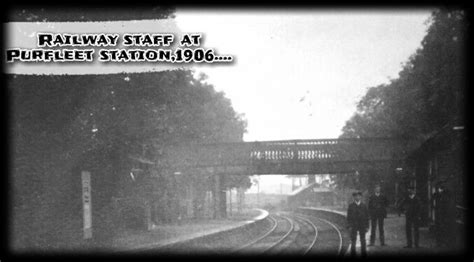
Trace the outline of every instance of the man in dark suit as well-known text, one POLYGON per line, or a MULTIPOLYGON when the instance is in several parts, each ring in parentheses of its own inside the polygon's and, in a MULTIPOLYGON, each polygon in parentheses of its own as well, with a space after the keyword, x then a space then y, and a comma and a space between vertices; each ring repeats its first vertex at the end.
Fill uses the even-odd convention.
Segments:
POLYGON ((412 187, 408 187, 408 195, 401 204, 401 208, 405 211, 406 223, 406 230, 407 246, 404 248, 413 248, 412 230, 414 234, 414 242, 415 248, 419 248, 419 229, 421 204, 418 198, 415 194, 415 189, 412 187))
POLYGON ((455 242, 455 238, 453 233, 455 230, 455 205, 454 200, 451 194, 447 188, 446 183, 443 181, 437 184, 438 191, 434 194, 435 208, 435 228, 437 247, 449 247, 455 242))
POLYGON ((386 197, 380 193, 381 186, 377 185, 374 190, 374 194, 369 199, 368 207, 370 216, 371 227, 370 246, 372 246, 375 244, 376 230, 378 224, 379 229, 379 233, 380 243, 383 247, 385 245, 384 236, 384 220, 387 215, 386 209, 388 205, 388 201, 386 197))
POLYGON ((356 249, 357 234, 359 234, 361 245, 361 252, 362 256, 366 256, 366 244, 365 235, 368 229, 369 223, 369 217, 368 210, 365 204, 362 203, 362 193, 360 192, 353 193, 354 202, 349 205, 347 213, 347 223, 350 231, 351 243, 351 255, 355 257, 356 249))

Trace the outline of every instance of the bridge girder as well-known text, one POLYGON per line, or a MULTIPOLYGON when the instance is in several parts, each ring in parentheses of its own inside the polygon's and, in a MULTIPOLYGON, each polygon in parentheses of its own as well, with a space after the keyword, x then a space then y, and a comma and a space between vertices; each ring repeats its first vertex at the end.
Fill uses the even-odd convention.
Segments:
POLYGON ((392 167, 400 163, 409 150, 410 141, 390 138, 370 138, 366 139, 335 139, 301 140, 250 142, 208 144, 182 145, 168 148, 167 152, 168 166, 176 170, 192 172, 200 170, 206 172, 250 175, 248 174, 318 174, 351 173, 371 169, 383 169, 392 167))

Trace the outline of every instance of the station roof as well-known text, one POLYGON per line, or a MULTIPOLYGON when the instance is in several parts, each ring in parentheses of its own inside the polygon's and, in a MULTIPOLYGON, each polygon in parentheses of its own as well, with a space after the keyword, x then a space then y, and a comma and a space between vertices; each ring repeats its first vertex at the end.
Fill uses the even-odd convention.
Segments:
POLYGON ((329 188, 323 187, 319 187, 319 184, 317 183, 311 183, 306 185, 305 185, 293 191, 289 194, 289 196, 293 196, 298 194, 306 190, 308 190, 312 189, 313 192, 318 192, 316 193, 323 192, 331 192, 333 191, 329 188))

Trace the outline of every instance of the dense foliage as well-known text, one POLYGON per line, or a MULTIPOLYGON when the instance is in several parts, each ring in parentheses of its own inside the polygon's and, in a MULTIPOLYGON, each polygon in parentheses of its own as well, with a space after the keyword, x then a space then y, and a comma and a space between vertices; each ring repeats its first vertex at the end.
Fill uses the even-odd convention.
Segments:
MULTIPOLYGON (((389 83, 369 88, 364 97, 359 101, 355 114, 348 120, 343 128, 341 137, 353 138, 362 137, 397 137, 414 139, 416 141, 424 141, 446 125, 463 125, 465 101, 464 97, 465 89, 465 49, 467 26, 464 12, 456 10, 438 10, 433 12, 428 22, 429 27, 420 47, 403 66, 397 79, 392 79, 389 83)), ((339 185, 364 187, 369 181, 382 179, 365 174, 360 174, 360 179, 355 176, 334 177, 339 185)))
MULTIPOLYGON (((133 74, 58 76, 42 76, 10 75, 7 80, 12 100, 12 121, 10 126, 13 142, 13 164, 15 224, 20 226, 47 229, 46 223, 51 223, 51 227, 57 226, 59 216, 80 219, 81 199, 80 170, 90 170, 93 175, 93 187, 94 210, 100 215, 109 214, 113 197, 145 197, 144 190, 161 191, 159 195, 177 199, 176 180, 158 166, 141 177, 130 180, 130 170, 136 166, 129 156, 136 156, 153 161, 159 161, 161 150, 169 144, 196 142, 240 142, 247 126, 242 117, 233 110, 230 100, 207 83, 203 77, 197 79, 191 70, 178 70, 166 72, 133 74), (148 177, 158 174, 151 184, 148 177), (76 211, 69 212, 74 206, 76 211)), ((250 187, 250 181, 247 175, 228 180, 228 187, 250 187)), ((196 174, 183 181, 185 185, 211 182, 196 174)), ((20 233, 23 237, 33 239, 28 234, 20 233)), ((208 184, 203 190, 211 188, 208 184)))
POLYGON ((370 88, 358 104, 356 114, 344 125, 342 137, 395 137, 399 136, 424 139, 450 122, 462 121, 464 106, 464 93, 465 59, 464 55, 466 28, 463 11, 435 11, 428 22, 430 26, 420 48, 409 59, 405 64, 398 77, 385 84, 370 88))

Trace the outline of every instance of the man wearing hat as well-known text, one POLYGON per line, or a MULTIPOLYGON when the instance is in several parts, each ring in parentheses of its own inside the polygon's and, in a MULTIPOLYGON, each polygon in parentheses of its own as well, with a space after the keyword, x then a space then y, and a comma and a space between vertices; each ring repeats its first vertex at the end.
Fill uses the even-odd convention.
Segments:
POLYGON ((451 244, 454 243, 454 237, 453 233, 455 226, 455 204, 451 195, 451 194, 447 188, 445 181, 437 182, 437 191, 434 195, 435 213, 435 228, 437 247, 450 247, 451 244))
POLYGON ((380 244, 383 246, 385 245, 384 236, 384 220, 387 215, 386 209, 388 205, 388 201, 385 195, 381 194, 381 189, 380 185, 376 185, 374 190, 374 194, 369 199, 368 206, 370 217, 371 226, 370 245, 371 246, 375 245, 376 229, 378 225, 379 231, 380 244))
POLYGON ((349 205, 347 213, 347 223, 350 231, 351 243, 351 255, 355 257, 356 249, 357 234, 359 234, 361 245, 361 252, 362 256, 366 256, 366 244, 365 235, 368 229, 369 223, 369 217, 368 210, 365 204, 362 203, 362 193, 359 191, 353 193, 354 202, 349 205))
POLYGON ((421 212, 421 206, 420 202, 418 198, 415 194, 415 188, 410 186, 408 189, 408 197, 405 198, 401 204, 401 208, 405 211, 406 223, 406 230, 407 246, 404 248, 413 248, 412 230, 414 234, 414 244, 415 248, 419 248, 419 227, 421 212))

